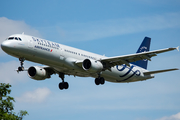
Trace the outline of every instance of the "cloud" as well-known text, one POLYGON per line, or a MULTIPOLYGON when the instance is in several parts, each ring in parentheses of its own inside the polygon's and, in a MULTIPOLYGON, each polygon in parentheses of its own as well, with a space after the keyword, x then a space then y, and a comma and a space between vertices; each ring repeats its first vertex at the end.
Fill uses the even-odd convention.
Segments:
MULTIPOLYGON (((41 36, 38 30, 35 29, 28 25, 23 21, 18 21, 9 19, 5 17, 0 17, 0 42, 1 43, 9 36, 13 34, 20 34, 24 32, 25 32, 25 34, 31 35, 39 37, 41 36)), ((0 55, 2 55, 4 53, 1 49, 0 51, 0 55)))
POLYGON ((27 72, 22 72, 18 74, 15 70, 16 70, 19 65, 20 67, 20 65, 19 61, 11 61, 7 62, 1 62, 0 65, 0 77, 1 75, 0 82, 3 83, 7 83, 14 84, 18 82, 22 82, 26 80, 28 79, 26 79, 27 77, 27 72))
POLYGON ((180 112, 176 114, 168 117, 163 117, 159 119, 156 120, 180 120, 180 112))
POLYGON ((129 34, 141 32, 153 30, 157 30, 180 27, 180 22, 179 24, 180 18, 180 13, 170 13, 166 14, 156 15, 147 16, 132 18, 127 18, 113 19, 96 21, 86 22, 62 22, 58 24, 55 26, 48 27, 47 29, 42 28, 42 31, 44 31, 44 33, 48 33, 52 32, 53 36, 48 34, 52 38, 56 40, 60 39, 64 41, 78 41, 93 40, 98 39, 115 36, 127 34, 129 34), (54 38, 52 37, 57 36, 54 38))
POLYGON ((33 91, 25 92, 21 97, 17 97, 14 99, 20 102, 33 103, 38 103, 42 102, 48 97, 51 92, 48 88, 37 88, 37 89, 33 91))

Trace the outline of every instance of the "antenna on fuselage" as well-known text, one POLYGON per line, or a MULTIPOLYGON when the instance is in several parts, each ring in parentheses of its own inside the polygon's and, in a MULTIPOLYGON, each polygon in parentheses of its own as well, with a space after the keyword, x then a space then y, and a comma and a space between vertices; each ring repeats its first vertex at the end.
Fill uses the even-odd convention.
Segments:
POLYGON ((24 32, 21 34, 24 35, 24 32))

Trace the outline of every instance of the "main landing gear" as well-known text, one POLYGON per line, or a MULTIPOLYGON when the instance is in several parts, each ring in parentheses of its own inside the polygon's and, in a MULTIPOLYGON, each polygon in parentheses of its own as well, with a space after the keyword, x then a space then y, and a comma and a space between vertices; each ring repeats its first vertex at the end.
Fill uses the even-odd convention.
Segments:
POLYGON ((69 86, 68 82, 64 82, 65 75, 64 77, 65 74, 63 73, 59 73, 59 77, 63 80, 61 81, 63 82, 59 83, 59 89, 61 90, 70 88, 69 87, 69 86))
POLYGON ((21 65, 22 66, 18 67, 18 73, 20 71, 24 71, 24 67, 23 66, 25 59, 23 58, 19 58, 19 60, 21 65))
MULTIPOLYGON (((62 80, 63 81, 59 83, 59 89, 61 90, 70 88, 69 87, 69 86, 68 82, 64 82, 65 74, 63 73, 59 73, 59 76, 62 80)), ((105 79, 104 78, 99 76, 99 77, 95 79, 95 84, 97 85, 101 85, 99 84, 103 85, 105 83, 105 79)))
POLYGON ((99 84, 103 85, 105 83, 105 79, 103 77, 99 77, 95 79, 95 84, 97 85, 101 85, 99 84))

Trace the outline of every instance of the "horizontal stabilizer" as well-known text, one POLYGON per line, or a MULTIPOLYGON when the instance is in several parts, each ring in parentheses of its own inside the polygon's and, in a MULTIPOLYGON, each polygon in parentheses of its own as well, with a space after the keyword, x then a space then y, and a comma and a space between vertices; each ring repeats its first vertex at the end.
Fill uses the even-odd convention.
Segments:
POLYGON ((159 73, 171 71, 178 70, 180 69, 175 68, 173 69, 160 70, 154 71, 144 72, 144 75, 149 75, 159 73))

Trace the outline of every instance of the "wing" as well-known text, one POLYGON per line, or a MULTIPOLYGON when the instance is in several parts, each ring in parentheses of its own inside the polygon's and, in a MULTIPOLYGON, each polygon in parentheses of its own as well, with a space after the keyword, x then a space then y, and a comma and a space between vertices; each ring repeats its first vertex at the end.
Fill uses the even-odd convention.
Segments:
POLYGON ((110 57, 106 58, 102 58, 100 61, 104 64, 107 69, 116 65, 120 65, 125 64, 128 66, 130 66, 130 64, 129 63, 137 61, 146 59, 150 61, 151 61, 151 57, 157 56, 157 54, 170 51, 177 49, 179 52, 179 47, 175 48, 169 48, 158 50, 146 52, 139 53, 127 55, 122 56, 110 57))

